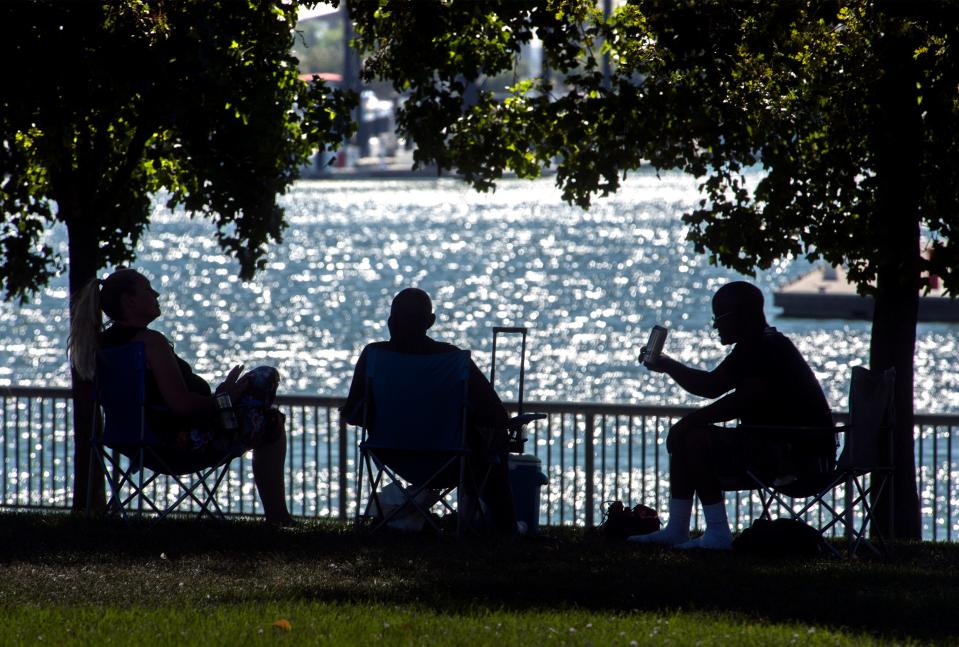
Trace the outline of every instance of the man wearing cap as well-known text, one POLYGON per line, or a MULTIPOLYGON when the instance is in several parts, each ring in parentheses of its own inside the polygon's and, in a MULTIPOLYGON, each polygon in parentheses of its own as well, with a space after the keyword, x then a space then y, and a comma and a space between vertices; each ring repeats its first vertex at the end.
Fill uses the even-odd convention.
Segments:
POLYGON ((719 475, 734 475, 746 469, 747 440, 759 468, 768 478, 830 469, 836 452, 835 435, 829 431, 811 434, 800 444, 764 436, 748 439, 744 430, 715 424, 739 419, 741 425, 831 427, 833 423, 827 400, 815 375, 792 342, 765 321, 762 292, 750 283, 738 281, 721 286, 712 299, 713 325, 723 345, 735 345, 729 355, 711 372, 690 367, 662 354, 648 365, 649 370, 667 374, 689 393, 715 400, 680 419, 669 431, 666 447, 670 455, 670 489, 669 518, 666 527, 654 533, 630 537, 630 541, 661 544, 683 548, 729 549, 732 542, 719 475), (702 537, 689 541, 689 528, 694 494, 699 497, 707 524, 702 537))
MULTIPOLYGON (((511 533, 516 532, 516 521, 509 481, 506 444, 509 419, 507 411, 488 380, 471 359, 468 389, 469 413, 467 438, 474 452, 470 459, 472 469, 480 474, 489 466, 490 472, 482 497, 488 507, 493 526, 498 532, 511 533), (491 454, 495 457, 491 463, 487 457, 491 454)), ((461 350, 454 345, 434 340, 426 334, 436 321, 431 299, 425 291, 415 288, 405 288, 393 297, 388 323, 390 340, 371 343, 364 348, 356 364, 347 400, 340 410, 347 423, 360 426, 363 421, 363 405, 366 377, 367 351, 374 347, 394 352, 420 355, 444 353, 461 350)))

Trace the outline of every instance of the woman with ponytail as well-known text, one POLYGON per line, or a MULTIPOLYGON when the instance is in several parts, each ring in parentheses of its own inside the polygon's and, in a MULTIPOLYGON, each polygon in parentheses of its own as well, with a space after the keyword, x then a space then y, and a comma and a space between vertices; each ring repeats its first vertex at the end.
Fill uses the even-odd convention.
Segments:
POLYGON ((270 367, 259 367, 240 377, 243 366, 235 366, 215 391, 178 356, 165 336, 148 326, 161 315, 157 293, 145 276, 132 269, 119 269, 103 280, 92 279, 75 298, 71 311, 72 324, 68 345, 72 365, 81 378, 93 379, 97 350, 138 342, 143 343, 146 360, 146 420, 151 429, 167 442, 160 450, 161 457, 174 470, 190 471, 207 457, 214 461, 239 440, 244 449, 253 449, 253 473, 267 521, 281 526, 293 523, 286 506, 283 468, 286 452, 286 439, 283 414, 272 406, 279 380, 278 372, 270 367), (216 396, 227 395, 234 404, 239 430, 222 429, 216 396), (110 326, 103 328, 103 314, 110 320, 110 326))

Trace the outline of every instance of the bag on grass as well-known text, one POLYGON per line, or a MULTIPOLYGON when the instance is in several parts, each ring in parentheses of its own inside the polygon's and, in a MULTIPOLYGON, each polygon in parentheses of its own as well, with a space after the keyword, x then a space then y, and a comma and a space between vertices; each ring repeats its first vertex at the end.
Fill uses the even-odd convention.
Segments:
MULTIPOLYGON (((401 486, 394 481, 381 488, 378 494, 379 504, 383 517, 391 517, 386 526, 393 529, 407 531, 420 531, 424 526, 426 520, 414 507, 409 501, 401 486), (399 512, 393 514, 398 508, 399 512)), ((414 500, 423 508, 427 510, 440 499, 433 490, 425 490, 418 493, 414 500)), ((371 497, 367 505, 366 516, 379 518, 376 504, 371 497)))
POLYGON ((741 552, 772 557, 815 557, 825 552, 824 540, 816 529, 801 521, 787 518, 780 518, 775 520, 757 519, 733 541, 733 549, 741 552))
POLYGON ((612 538, 625 538, 632 535, 647 534, 659 530, 661 525, 657 512, 648 506, 638 504, 632 508, 626 507, 621 500, 610 502, 603 514, 603 520, 598 529, 602 535, 612 538))

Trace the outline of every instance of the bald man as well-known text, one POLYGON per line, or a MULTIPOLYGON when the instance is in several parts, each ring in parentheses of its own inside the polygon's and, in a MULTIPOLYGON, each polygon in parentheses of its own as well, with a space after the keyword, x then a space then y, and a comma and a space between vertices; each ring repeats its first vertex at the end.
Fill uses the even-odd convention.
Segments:
MULTIPOLYGON (((491 470, 481 497, 488 507, 494 530, 507 534, 516 532, 516 520, 509 480, 506 444, 509 419, 507 411, 488 380, 471 360, 468 390, 469 412, 467 442, 474 451, 470 458, 471 469, 478 475, 491 470)), ((442 353, 461 350, 456 346, 430 338, 427 333, 436 321, 431 299, 425 291, 415 288, 406 288, 397 293, 392 301, 388 321, 390 340, 371 343, 364 348, 356 364, 347 400, 340 411, 349 424, 361 425, 363 421, 363 401, 365 389, 367 353, 370 348, 377 348, 400 353, 419 355, 442 353)))
MULTIPOLYGON (((663 354, 646 366, 649 370, 667 375, 688 392, 715 400, 680 419, 669 431, 666 447, 670 455, 670 491, 668 526, 655 533, 630 537, 630 541, 661 544, 683 548, 729 549, 733 541, 726 515, 725 502, 718 475, 743 473, 746 466, 747 439, 744 430, 713 424, 735 420, 744 425, 832 427, 830 408, 817 378, 792 342, 767 323, 763 310, 764 300, 761 291, 750 283, 738 281, 721 286, 712 299, 713 325, 723 345, 733 345, 732 351, 718 366, 709 371, 689 367, 663 354), (702 537, 689 541, 689 526, 695 495, 701 500, 707 527, 702 537)), ((835 434, 825 431, 812 434, 800 444, 766 436, 749 440, 752 460, 760 463, 749 465, 769 478, 783 476, 784 470, 794 474, 830 470, 836 447, 835 434)))

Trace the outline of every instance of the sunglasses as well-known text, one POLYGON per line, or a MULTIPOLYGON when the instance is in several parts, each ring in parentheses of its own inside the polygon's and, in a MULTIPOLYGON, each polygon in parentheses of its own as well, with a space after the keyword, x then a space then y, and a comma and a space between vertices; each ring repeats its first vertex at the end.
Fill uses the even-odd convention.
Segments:
POLYGON ((714 326, 721 320, 733 314, 733 312, 732 311, 717 315, 713 315, 712 319, 712 323, 714 326))

